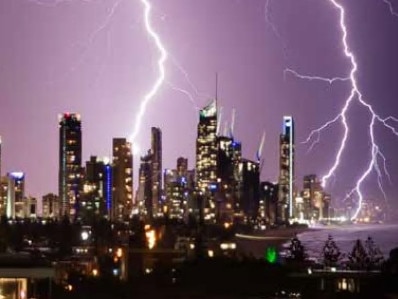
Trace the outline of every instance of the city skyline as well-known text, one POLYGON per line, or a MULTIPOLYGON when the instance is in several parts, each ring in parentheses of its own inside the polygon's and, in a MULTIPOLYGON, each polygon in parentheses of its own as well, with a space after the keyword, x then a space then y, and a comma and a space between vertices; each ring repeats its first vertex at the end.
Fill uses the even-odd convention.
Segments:
MULTIPOLYGON (((185 68, 200 91, 210 94, 204 97, 196 96, 196 106, 203 107, 214 97, 214 73, 219 73, 219 105, 224 107, 223 120, 231 120, 232 109, 236 108, 237 113, 234 136, 243 144, 243 157, 254 158, 264 129, 267 133, 264 150, 265 164, 261 180, 277 181, 278 176, 278 140, 282 115, 293 115, 296 121, 296 177, 300 182, 304 175, 312 173, 323 175, 332 163, 334 150, 329 149, 341 138, 341 127, 337 126, 322 136, 320 146, 307 155, 308 147, 300 144, 312 130, 334 115, 340 108, 349 90, 344 81, 332 83, 300 81, 289 73, 282 73, 287 66, 306 74, 319 74, 323 76, 343 76, 350 70, 339 45, 341 34, 338 25, 338 14, 328 2, 303 1, 289 5, 284 1, 258 1, 246 6, 240 1, 204 2, 190 6, 180 1, 152 1, 154 26, 168 47, 170 55, 167 69, 170 75, 161 91, 149 106, 138 139, 142 157, 150 141, 150 127, 160 127, 163 133, 163 168, 171 168, 179 156, 187 157, 190 167, 195 164, 195 130, 198 121, 197 112, 184 94, 170 88, 170 84, 194 92, 182 73, 173 61, 177 60, 185 68), (218 20, 220 9, 228 12, 218 20), (205 35, 208 30, 214 30, 213 34, 205 35), (186 17, 196 12, 195 18, 186 17), (175 118, 175 111, 182 115, 175 118), (184 136, 177 140, 176 135, 184 136)), ((61 3, 54 7, 41 6, 29 1, 20 1, 12 5, 7 0, 0 5, 14 13, 23 12, 27 21, 17 24, 17 32, 26 37, 22 43, 16 35, 5 32, 0 32, 11 39, 15 51, 6 50, 2 56, 5 62, 0 85, 3 92, 2 106, 8 108, 0 110, 0 134, 2 138, 3 173, 18 170, 26 172, 27 193, 38 197, 57 190, 57 115, 66 111, 82 114, 83 146, 83 161, 87 161, 90 155, 111 156, 111 138, 130 135, 139 100, 150 87, 156 76, 154 65, 157 55, 142 26, 142 9, 138 2, 117 1, 111 5, 103 3, 76 1, 61 3), (90 17, 79 36, 55 19, 61 15, 69 26, 75 11, 80 12, 76 26, 82 23, 85 13, 90 17), (42 20, 56 22, 55 29, 45 28, 42 20), (43 45, 29 38, 38 34, 42 37, 43 45), (109 22, 106 17, 113 8, 115 13, 109 22), (123 6, 134 11, 131 15, 123 10, 123 6), (90 9, 98 9, 98 16, 93 13, 90 9), (33 51, 24 52, 25 46, 33 51), (18 116, 18 124, 12 126, 18 116), (25 69, 20 63, 27 63, 25 69), (53 52, 49 49, 64 50, 53 52)), ((361 88, 382 115, 398 114, 394 98, 398 94, 392 78, 397 77, 397 60, 388 61, 398 47, 396 38, 398 19, 389 13, 388 6, 377 1, 341 1, 347 8, 347 16, 350 21, 349 41, 359 60, 361 88), (381 77, 381 70, 390 75, 381 77), (380 31, 376 28, 389 28, 380 31)), ((354 166, 367 158, 366 130, 360 130, 368 118, 359 115, 353 123, 356 131, 348 152, 344 157, 345 166, 328 190, 334 198, 350 190, 355 179, 354 166)), ((391 180, 398 179, 394 171, 398 166, 392 155, 398 144, 389 134, 381 131, 380 143, 384 145, 387 158, 391 158, 391 180)), ((373 174, 367 182, 370 196, 382 196, 377 190, 377 180, 373 174)), ((386 181, 387 197, 392 199, 397 190, 386 181)), ((5 18, 6 24, 14 24, 11 19, 5 18)), ((136 179, 138 166, 134 168, 136 179)))

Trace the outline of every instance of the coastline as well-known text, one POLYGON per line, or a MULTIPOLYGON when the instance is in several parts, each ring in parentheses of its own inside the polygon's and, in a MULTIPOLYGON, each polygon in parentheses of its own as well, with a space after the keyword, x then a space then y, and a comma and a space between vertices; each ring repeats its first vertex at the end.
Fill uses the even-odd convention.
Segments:
POLYGON ((247 256, 257 258, 263 258, 267 248, 272 248, 276 249, 279 253, 285 249, 284 245, 288 243, 294 236, 304 233, 304 232, 321 230, 321 228, 301 227, 288 227, 284 228, 277 228, 260 231, 250 234, 235 234, 235 240, 237 244, 237 249, 238 253, 242 256, 247 256))

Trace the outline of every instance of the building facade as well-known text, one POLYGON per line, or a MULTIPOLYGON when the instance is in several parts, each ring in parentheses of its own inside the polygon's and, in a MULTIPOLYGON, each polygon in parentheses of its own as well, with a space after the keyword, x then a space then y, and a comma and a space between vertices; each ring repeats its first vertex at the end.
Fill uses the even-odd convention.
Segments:
POLYGON ((6 215, 7 217, 12 219, 19 218, 25 218, 26 205, 25 202, 25 174, 22 172, 11 172, 7 174, 8 183, 7 192, 6 215))
POLYGON ((54 194, 50 193, 45 195, 42 198, 42 217, 46 219, 58 219, 59 217, 59 197, 54 194))
POLYGON ((259 215, 266 223, 271 224, 275 224, 277 220, 277 216, 278 194, 278 184, 267 182, 260 182, 260 196, 259 215))
POLYGON ((243 182, 242 171, 240 174, 240 167, 242 160, 241 143, 236 141, 231 137, 221 136, 217 136, 217 185, 216 200, 217 206, 216 217, 218 222, 228 223, 233 222, 234 214, 239 208, 238 204, 241 196, 240 190, 243 186, 243 182))
POLYGON ((59 165, 59 187, 60 209, 60 217, 65 216, 72 220, 74 220, 77 215, 79 204, 80 196, 82 189, 82 169, 81 165, 82 161, 82 140, 81 119, 79 114, 71 113, 66 113, 59 116, 59 165))
POLYGON ((277 216, 277 222, 284 223, 295 217, 294 204, 294 122, 292 116, 284 116, 283 121, 283 132, 280 136, 280 153, 279 182, 277 216))
POLYGON ((162 206, 162 133, 160 128, 151 127, 151 172, 152 176, 151 180, 152 198, 152 206, 153 214, 155 217, 163 215, 162 206))
POLYGON ((156 213, 153 208, 152 183, 152 167, 151 163, 152 159, 151 151, 149 151, 145 156, 141 157, 139 172, 139 182, 137 198, 138 204, 139 214, 143 217, 148 220, 152 220, 156 213))
POLYGON ((192 199, 194 188, 194 176, 193 171, 188 171, 188 159, 181 157, 177 158, 177 168, 171 170, 167 168, 164 172, 164 190, 166 202, 166 209, 168 217, 171 219, 186 220, 189 212, 189 204, 192 199))
POLYGON ((215 220, 216 214, 215 192, 217 188, 217 110, 216 101, 214 100, 208 105, 199 111, 199 121, 197 130, 196 151, 196 188, 203 201, 204 216, 209 220, 215 220))
POLYGON ((112 197, 112 168, 107 158, 102 160, 99 159, 95 156, 91 156, 89 161, 86 162, 85 174, 85 178, 83 186, 83 193, 81 198, 78 218, 84 220, 86 223, 100 218, 111 219, 112 197))
POLYGON ((236 212, 243 216, 243 219, 251 221, 257 218, 259 209, 259 204, 260 180, 259 163, 257 162, 245 159, 242 159, 239 166, 240 186, 240 193, 239 198, 236 203, 236 212))
POLYGON ((133 197, 133 165, 132 144, 124 138, 113 138, 113 155, 112 164, 113 174, 112 187, 113 191, 112 212, 112 219, 116 221, 121 221, 130 217, 132 211, 133 197))
POLYGON ((304 176, 303 183, 303 189, 301 193, 301 196, 303 200, 304 207, 303 211, 303 215, 304 219, 314 221, 322 220, 329 217, 330 195, 324 192, 321 182, 315 174, 314 174, 304 176))

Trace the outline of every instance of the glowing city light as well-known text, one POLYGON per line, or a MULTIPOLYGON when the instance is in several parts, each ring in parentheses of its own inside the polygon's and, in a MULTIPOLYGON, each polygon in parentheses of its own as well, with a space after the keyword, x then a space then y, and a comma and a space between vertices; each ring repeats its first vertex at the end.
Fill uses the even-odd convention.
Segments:
POLYGON ((277 259, 277 252, 275 248, 273 247, 268 247, 266 250, 265 255, 265 259, 268 263, 272 264, 276 263, 277 259))
POLYGON ((152 229, 145 232, 147 242, 148 246, 149 249, 153 249, 155 247, 157 239, 156 238, 156 234, 155 230, 152 229))

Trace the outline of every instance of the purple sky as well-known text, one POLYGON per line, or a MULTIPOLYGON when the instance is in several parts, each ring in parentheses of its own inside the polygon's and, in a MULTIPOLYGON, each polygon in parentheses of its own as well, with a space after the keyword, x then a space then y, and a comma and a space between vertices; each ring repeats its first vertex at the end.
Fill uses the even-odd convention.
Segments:
MULTIPOLYGON (((288 67, 302 73, 330 77, 348 75, 350 65, 342 50, 338 11, 327 0, 270 0, 266 17, 266 0, 153 0, 152 21, 170 55, 166 67, 166 83, 148 107, 137 141, 143 153, 149 146, 150 126, 160 126, 163 132, 164 167, 174 167, 178 156, 188 156, 190 167, 194 166, 195 141, 198 116, 193 105, 185 94, 172 89, 170 85, 188 90, 194 97, 198 107, 208 104, 208 98, 195 92, 178 66, 182 66, 200 93, 214 95, 215 73, 219 73, 219 102, 223 108, 223 120, 230 120, 232 108, 236 109, 235 137, 243 143, 244 156, 254 159, 263 131, 267 132, 264 154, 265 162, 261 179, 275 181, 278 174, 278 142, 283 114, 294 115, 296 123, 297 186, 302 187, 302 176, 311 173, 322 175, 331 167, 343 130, 338 123, 322 135, 320 144, 307 154, 308 146, 300 144, 312 129, 333 118, 341 108, 349 92, 349 82, 326 83, 300 80, 289 74, 284 76, 283 70, 288 67)), ((27 193, 39 197, 48 192, 57 192, 58 162, 58 133, 57 114, 63 112, 78 112, 82 115, 84 161, 91 155, 110 156, 112 137, 129 136, 140 101, 156 79, 158 54, 152 40, 148 38, 143 21, 143 5, 137 0, 111 0, 79 0, 59 1, 1 0, 0 5, 0 134, 3 140, 3 173, 16 170, 25 171, 27 175, 27 193)), ((358 83, 365 97, 381 115, 398 115, 398 17, 390 13, 388 5, 380 0, 340 0, 346 7, 350 44, 359 64, 358 83)), ((337 200, 354 186, 356 179, 366 167, 370 152, 367 126, 369 115, 358 104, 350 108, 348 120, 353 129, 335 178, 327 188, 337 200)), ((392 183, 384 178, 388 199, 394 203, 398 188, 398 139, 379 125, 376 138, 387 159, 392 183)), ((374 173, 365 182, 366 197, 381 197, 374 173)), ((391 1, 398 12, 398 0, 391 1)))

